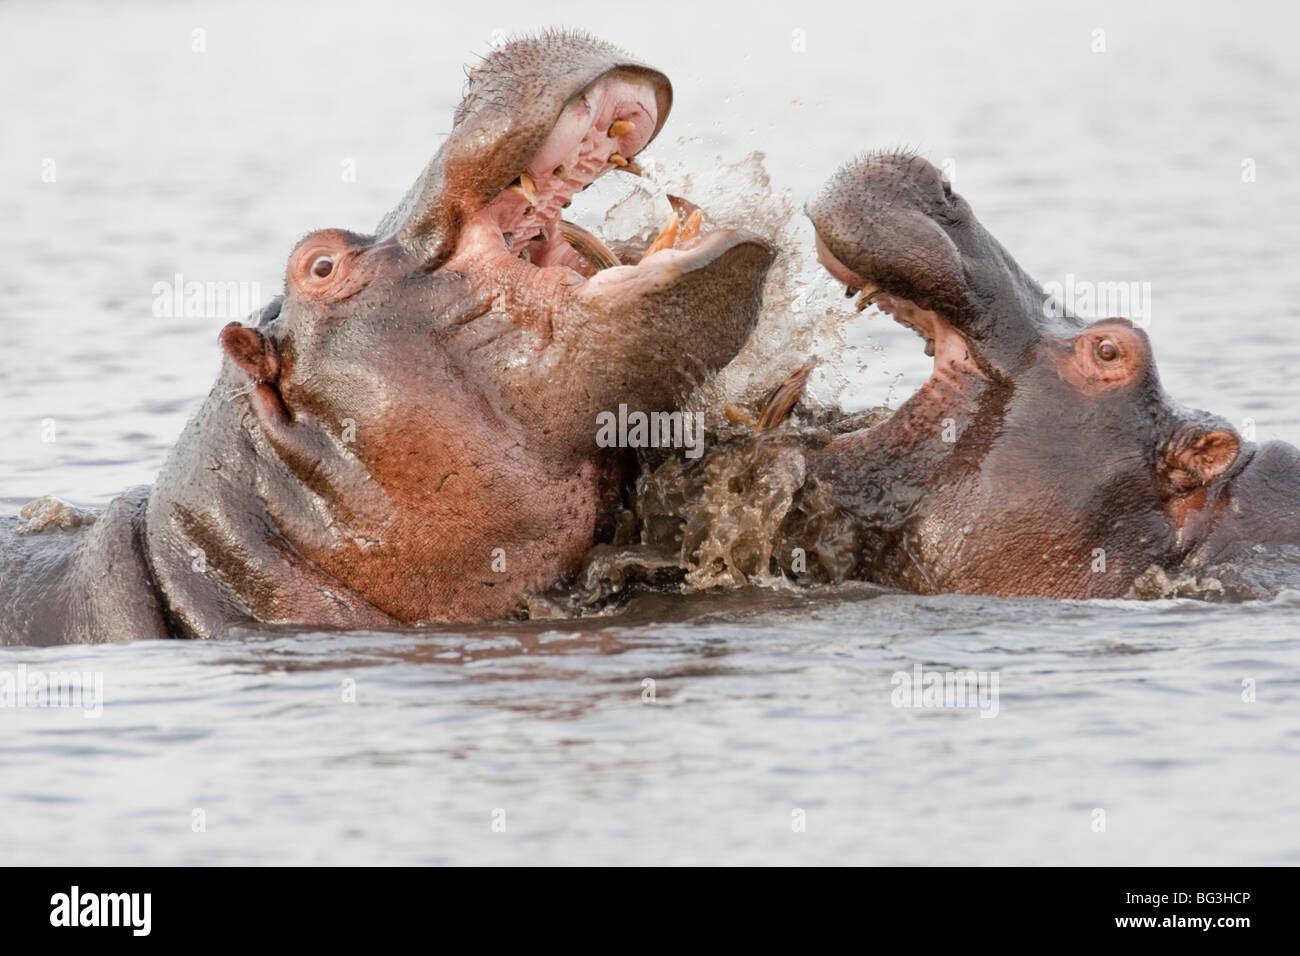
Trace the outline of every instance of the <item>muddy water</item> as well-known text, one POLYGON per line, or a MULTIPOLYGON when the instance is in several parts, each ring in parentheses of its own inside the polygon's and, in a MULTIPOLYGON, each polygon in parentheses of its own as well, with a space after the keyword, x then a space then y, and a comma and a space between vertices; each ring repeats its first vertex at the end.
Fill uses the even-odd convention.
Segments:
MULTIPOLYGON (((117 4, 110 10, 58 2, 0 7, 0 254, 0 509, 45 493, 94 506, 151 476, 217 372, 216 332, 232 315, 155 313, 159 283, 234 281, 274 295, 288 248, 313 226, 371 227, 405 189, 445 131, 467 54, 503 33, 557 22, 589 27, 667 70, 677 86, 675 110, 653 154, 655 190, 601 182, 573 206, 582 224, 629 235, 669 188, 691 196, 720 221, 743 221, 807 250, 799 206, 840 161, 865 148, 911 144, 947 168, 992 231, 1044 282, 1134 282, 1168 391, 1269 438, 1300 442, 1294 369, 1300 365, 1300 130, 1291 119, 1299 69, 1289 49, 1297 15, 1276 5, 1239 4, 1230 20, 1182 3, 1140 12, 1101 3, 1078 15, 1004 3, 878 10, 812 3, 768 19, 751 6, 668 5, 654 20, 608 6, 496 4, 487 16, 375 5, 360 13, 312 6, 117 4)), ((88 672, 102 708, 0 708, 0 857, 9 862, 1299 862, 1300 656, 1296 593, 1251 601, 1042 602, 884 594, 864 584, 800 591, 760 577, 747 589, 636 597, 615 615, 408 634, 231 633, 218 642, 3 651, 0 674, 88 672), (970 670, 999 683, 987 707, 894 706, 918 664, 923 675, 970 670)), ((928 366, 918 339, 878 316, 853 317, 837 291, 796 252, 777 264, 767 312, 750 352, 697 399, 714 416, 724 399, 747 400, 814 355, 813 402, 855 411, 898 402, 921 382, 928 366)), ((765 536, 749 532, 717 546, 760 563, 765 536)), ((787 462, 773 463, 771 498, 781 495, 787 462)))

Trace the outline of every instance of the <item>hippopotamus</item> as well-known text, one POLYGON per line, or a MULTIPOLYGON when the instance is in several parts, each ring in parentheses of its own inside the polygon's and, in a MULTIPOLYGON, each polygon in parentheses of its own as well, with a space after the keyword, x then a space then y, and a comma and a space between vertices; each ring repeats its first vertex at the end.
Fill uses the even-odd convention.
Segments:
POLYGON ((622 404, 648 412, 673 409, 684 393, 739 352, 755 322, 773 248, 748 231, 702 229, 701 219, 658 240, 641 261, 626 264, 596 237, 561 218, 565 207, 597 177, 610 170, 638 172, 635 156, 661 131, 673 99, 669 79, 600 40, 572 33, 550 33, 500 46, 471 71, 450 135, 401 203, 369 235, 329 228, 307 234, 289 253, 284 291, 249 324, 231 323, 219 333, 224 362, 216 384, 173 448, 153 486, 126 491, 97 516, 45 498, 23 510, 29 521, 0 537, 0 643, 96 642, 159 637, 207 638, 235 624, 361 629, 498 618, 514 613, 525 595, 564 580, 610 527, 610 506, 626 476, 625 452, 597 446, 596 415, 622 404))
POLYGON ((820 261, 862 308, 872 305, 918 333, 934 363, 930 379, 883 423, 839 434, 807 452, 807 481, 784 528, 788 547, 803 545, 827 577, 859 577, 921 593, 954 592, 1075 598, 1125 596, 1146 572, 1189 573, 1300 543, 1300 451, 1284 442, 1253 444, 1220 417, 1182 407, 1162 390, 1147 332, 1122 316, 1086 322, 1056 304, 979 222, 971 207, 934 165, 908 152, 869 155, 840 169, 808 208, 820 261))

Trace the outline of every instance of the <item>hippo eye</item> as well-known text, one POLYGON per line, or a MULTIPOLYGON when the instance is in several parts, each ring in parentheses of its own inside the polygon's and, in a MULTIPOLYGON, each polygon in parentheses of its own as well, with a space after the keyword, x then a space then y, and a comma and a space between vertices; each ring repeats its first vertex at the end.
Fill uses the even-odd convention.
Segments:
POLYGON ((1119 356, 1119 347, 1110 339, 1103 339, 1098 341, 1095 347, 1095 353, 1100 360, 1104 362, 1114 362, 1119 356))
POLYGON ((326 278, 333 272, 334 264, 332 257, 322 255, 316 258, 313 262, 310 268, 310 273, 317 278, 326 278))

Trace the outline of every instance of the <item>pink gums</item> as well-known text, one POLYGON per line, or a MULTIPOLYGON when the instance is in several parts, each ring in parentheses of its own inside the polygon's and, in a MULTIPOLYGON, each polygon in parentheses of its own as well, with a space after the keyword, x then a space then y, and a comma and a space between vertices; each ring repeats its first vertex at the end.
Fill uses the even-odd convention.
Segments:
POLYGON ((517 188, 500 192, 473 220, 488 220, 502 236, 504 249, 514 256, 527 249, 530 260, 537 265, 565 265, 588 276, 593 271, 557 233, 556 225, 573 196, 614 165, 609 159, 614 153, 629 159, 642 149, 654 133, 658 117, 654 88, 647 82, 616 75, 596 82, 566 106, 553 131, 526 170, 536 189, 536 201, 531 203, 517 188), (612 123, 626 121, 633 126, 618 136, 608 135, 612 123))

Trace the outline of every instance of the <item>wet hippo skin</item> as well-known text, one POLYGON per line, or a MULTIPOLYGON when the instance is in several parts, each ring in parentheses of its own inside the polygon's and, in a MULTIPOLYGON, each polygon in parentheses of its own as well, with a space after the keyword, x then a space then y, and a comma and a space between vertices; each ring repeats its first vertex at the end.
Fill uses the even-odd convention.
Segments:
POLYGON ((946 591, 1073 598, 1125 596, 1146 571, 1190 572, 1239 558, 1264 546, 1300 545, 1300 452, 1287 444, 1250 444, 1220 417, 1182 407, 1162 391, 1148 335, 1124 317, 1085 322, 1057 306, 977 220, 971 208, 932 164, 909 153, 871 154, 841 169, 809 207, 821 261, 863 308, 872 303, 918 333, 935 362, 932 377, 883 424, 842 434, 809 453, 804 503, 785 526, 791 542, 814 549, 822 573, 833 579, 857 576, 927 594, 946 591))
POLYGON ((504 617, 514 612, 525 594, 566 579, 605 531, 624 473, 622 460, 596 444, 596 414, 623 404, 646 411, 671 410, 692 385, 734 357, 752 330, 772 249, 741 230, 703 231, 698 220, 635 264, 625 265, 597 239, 560 218, 572 197, 603 172, 636 170, 635 156, 660 130, 672 100, 668 79, 599 40, 573 33, 552 33, 504 45, 473 69, 450 136, 402 202, 370 236, 330 228, 306 235, 288 257, 284 294, 249 325, 231 323, 219 336, 226 360, 212 392, 179 439, 153 486, 124 493, 98 517, 46 499, 26 508, 27 521, 0 533, 0 643, 92 642, 173 636, 207 637, 234 623, 353 628, 504 617), (689 363, 680 360, 683 341, 693 342, 689 363))

